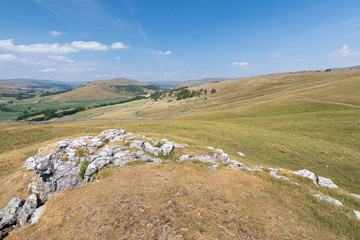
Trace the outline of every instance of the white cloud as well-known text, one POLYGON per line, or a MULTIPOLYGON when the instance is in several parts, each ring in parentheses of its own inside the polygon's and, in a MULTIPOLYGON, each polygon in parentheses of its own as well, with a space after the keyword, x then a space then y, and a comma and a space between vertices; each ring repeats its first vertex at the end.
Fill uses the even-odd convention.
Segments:
POLYGON ((86 42, 82 41, 73 41, 71 44, 71 46, 77 49, 84 50, 107 50, 108 48, 107 46, 95 41, 90 41, 86 42))
POLYGON ((121 56, 117 56, 113 59, 118 60, 122 59, 119 57, 121 56))
POLYGON ((249 62, 233 62, 232 64, 231 62, 231 66, 237 67, 246 66, 250 64, 249 62))
POLYGON ((57 69, 48 68, 46 69, 42 69, 38 71, 40 72, 52 72, 56 70, 57 69))
POLYGON ((15 45, 13 39, 7 39, 5 40, 0 40, 0 50, 12 51, 19 52, 44 53, 48 53, 63 54, 67 53, 76 52, 80 50, 87 50, 102 51, 107 50, 110 48, 114 49, 125 48, 129 47, 119 42, 113 43, 110 47, 95 41, 74 41, 69 44, 67 43, 62 44, 56 43, 51 44, 47 43, 39 43, 27 45, 15 45))
POLYGON ((78 50, 67 44, 68 43, 61 45, 57 43, 51 44, 45 43, 41 43, 26 45, 14 45, 13 40, 13 39, 9 39, 5 40, 0 40, 0 49, 9 51, 24 52, 30 52, 43 53, 47 52, 54 53, 64 53, 75 52, 78 50))
POLYGON ((269 57, 273 58, 276 57, 280 56, 283 54, 281 52, 277 51, 278 52, 274 52, 269 55, 269 57))
POLYGON ((130 47, 128 46, 127 46, 120 42, 115 42, 117 43, 113 43, 111 46, 112 49, 125 49, 130 47))
POLYGON ((67 34, 62 32, 56 31, 50 31, 49 33, 53 36, 56 36, 65 35, 67 34))
POLYGON ((158 51, 158 54, 163 55, 170 55, 172 52, 168 50, 169 51, 158 51))
POLYGON ((360 51, 353 51, 350 49, 349 49, 348 45, 343 45, 343 47, 335 51, 328 53, 327 56, 342 57, 355 56, 360 55, 360 51))
POLYGON ((0 54, 0 61, 11 61, 16 59, 17 57, 15 55, 11 54, 0 54))
POLYGON ((68 59, 65 61, 69 63, 74 63, 76 61, 68 59))

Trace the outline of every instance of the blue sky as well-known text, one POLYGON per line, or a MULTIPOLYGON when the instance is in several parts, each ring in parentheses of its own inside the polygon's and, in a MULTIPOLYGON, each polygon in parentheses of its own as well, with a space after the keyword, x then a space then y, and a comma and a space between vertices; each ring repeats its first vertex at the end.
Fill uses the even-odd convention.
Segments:
POLYGON ((144 81, 176 81, 214 77, 243 77, 278 72, 352 66, 360 64, 360 1, 335 0, 261 0, 113 0, 1 0, 0 5, 0 79, 19 78, 49 79, 63 81, 86 81, 119 77, 144 81))

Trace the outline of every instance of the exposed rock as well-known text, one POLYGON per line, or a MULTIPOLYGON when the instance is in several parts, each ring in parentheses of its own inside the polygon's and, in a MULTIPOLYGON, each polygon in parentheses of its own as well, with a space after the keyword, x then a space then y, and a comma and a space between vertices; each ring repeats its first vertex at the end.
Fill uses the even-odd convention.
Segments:
POLYGON ((111 129, 107 129, 109 130, 105 130, 98 135, 101 137, 103 136, 105 139, 105 140, 109 140, 109 141, 120 135, 124 135, 125 134, 125 130, 111 129))
POLYGON ((101 156, 92 161, 88 166, 85 172, 85 176, 86 180, 89 180, 91 176, 99 171, 104 167, 112 162, 115 159, 111 156, 107 156, 103 157, 101 156))
POLYGON ((208 146, 205 148, 212 150, 214 150, 214 147, 208 146))
POLYGON ((208 156, 195 156, 197 157, 192 157, 191 160, 197 160, 203 162, 209 163, 213 163, 216 164, 216 162, 215 158, 208 156))
POLYGON ((224 154, 224 151, 221 149, 216 149, 216 151, 222 153, 220 154, 224 154))
POLYGON ((219 166, 220 165, 210 165, 212 166, 208 166, 207 169, 212 170, 217 170, 219 166))
POLYGON ((278 169, 274 168, 267 168, 272 171, 278 172, 278 169))
POLYGON ((255 171, 262 171, 262 169, 258 168, 252 168, 245 165, 234 160, 230 160, 231 165, 230 163, 229 167, 239 169, 245 169, 252 172, 255 171))
POLYGON ((316 195, 312 195, 320 199, 321 200, 323 200, 329 202, 338 206, 343 206, 343 204, 338 200, 329 196, 317 194, 314 194, 316 195))
POLYGON ((31 194, 27 199, 24 204, 20 211, 18 216, 18 220, 17 225, 21 227, 22 226, 26 224, 30 219, 30 218, 39 204, 39 200, 36 194, 31 194))
POLYGON ((296 186, 300 186, 300 184, 296 182, 291 182, 291 184, 296 186))
POLYGON ((185 148, 186 146, 184 144, 174 143, 174 147, 177 148, 185 148))
POLYGON ((180 156, 179 161, 185 161, 189 160, 190 156, 190 154, 182 154, 184 155, 180 156))
POLYGON ((338 186, 337 185, 333 183, 331 179, 319 176, 317 178, 317 183, 321 186, 327 187, 330 188, 338 188, 338 186))
POLYGON ((2 239, 6 237, 7 235, 7 233, 5 232, 0 231, 0 239, 2 239))
POLYGON ((156 155, 154 156, 158 156, 161 151, 161 149, 157 147, 153 147, 149 142, 144 142, 144 150, 150 153, 156 155))
POLYGON ((34 170, 36 165, 36 159, 35 157, 31 157, 27 159, 24 165, 24 167, 28 170, 34 170))
POLYGON ((137 160, 136 154, 128 150, 125 151, 119 152, 114 155, 114 162, 113 160, 114 165, 118 167, 126 165, 128 162, 137 160))
POLYGON ((229 163, 231 159, 229 158, 228 154, 224 153, 220 155, 217 155, 215 152, 214 156, 216 159, 225 163, 229 163))
POLYGON ((360 219, 360 212, 355 210, 353 210, 354 213, 357 218, 360 219))
POLYGON ((354 197, 355 198, 360 199, 360 195, 352 193, 350 195, 354 197))
POLYGON ((131 142, 130 147, 131 148, 135 148, 139 150, 142 150, 144 148, 144 144, 145 142, 141 140, 135 140, 131 142))
POLYGON ((30 220, 30 223, 33 224, 37 222, 38 222, 39 219, 41 215, 42 214, 45 207, 45 205, 42 206, 36 209, 35 210, 30 220))
POLYGON ((302 176, 310 179, 313 180, 313 181, 316 186, 316 178, 314 173, 306 169, 302 169, 302 170, 295 171, 293 172, 294 174, 302 176))
POLYGON ((166 142, 166 143, 162 145, 160 149, 162 150, 160 151, 164 154, 162 155, 169 155, 174 149, 174 143, 170 142, 166 142))
POLYGON ((238 155, 242 157, 246 157, 246 155, 241 152, 237 152, 238 155))
POLYGON ((271 170, 270 175, 278 179, 289 181, 289 178, 285 177, 286 176, 281 176, 277 175, 277 172, 276 171, 272 171, 271 170))
POLYGON ((11 226, 16 224, 17 220, 18 213, 19 213, 25 201, 23 199, 19 198, 13 198, 8 204, 7 206, 0 210, 0 231, 11 226))

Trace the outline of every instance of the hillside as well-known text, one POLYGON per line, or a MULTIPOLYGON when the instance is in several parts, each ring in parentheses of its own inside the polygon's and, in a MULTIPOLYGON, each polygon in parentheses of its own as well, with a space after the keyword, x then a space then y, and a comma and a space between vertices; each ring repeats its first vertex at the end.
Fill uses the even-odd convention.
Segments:
POLYGON ((102 80, 83 83, 74 89, 72 91, 57 95, 52 98, 52 100, 64 102, 69 101, 99 100, 113 99, 118 98, 130 98, 135 97, 141 95, 147 95, 152 93, 161 88, 158 86, 132 80, 124 79, 110 79, 106 80, 102 80))
POLYGON ((209 83, 220 82, 230 80, 230 78, 204 78, 206 79, 191 80, 185 81, 178 83, 177 83, 173 86, 174 88, 187 87, 191 87, 203 85, 209 83))
POLYGON ((138 161, 119 168, 109 165, 98 173, 98 181, 91 182, 83 186, 52 194, 45 204, 45 210, 38 223, 28 225, 11 233, 6 239, 73 238, 115 238, 122 235, 124 239, 145 238, 196 239, 356 239, 360 232, 360 223, 352 210, 360 211, 360 201, 349 193, 360 194, 359 172, 360 100, 358 96, 360 73, 356 71, 342 72, 308 72, 284 73, 237 79, 190 88, 190 90, 216 89, 216 93, 197 96, 179 101, 167 95, 157 102, 150 99, 87 110, 64 118, 64 120, 86 120, 74 122, 56 122, 44 124, 2 124, 0 131, 0 181, 0 203, 3 207, 14 197, 28 198, 27 186, 34 175, 23 168, 26 158, 36 155, 39 149, 58 141, 87 135, 96 136, 102 131, 110 128, 125 129, 136 134, 138 138, 151 142, 145 136, 158 140, 165 138, 189 146, 176 152, 211 156, 212 152, 207 146, 223 150, 231 158, 252 168, 261 167, 263 171, 252 171, 230 168, 228 164, 219 164, 219 170, 208 170, 209 164, 199 161, 180 162, 177 154, 164 158, 165 163, 159 164, 138 161), (300 169, 307 169, 319 176, 330 178, 339 188, 333 189, 315 185, 309 180, 291 173, 300 169), (314 194, 330 196, 340 201, 343 207, 317 199, 314 194), (270 168, 277 168, 282 176, 288 177, 290 181, 279 179, 270 174, 270 168), (239 150, 247 156, 238 156, 239 150), (298 187, 290 182, 298 182, 298 187))
POLYGON ((61 90, 70 89, 74 87, 75 86, 69 83, 61 82, 46 80, 24 79, 0 79, 0 93, 17 93, 23 91, 29 91, 31 90, 36 91, 55 90, 59 91, 61 90))

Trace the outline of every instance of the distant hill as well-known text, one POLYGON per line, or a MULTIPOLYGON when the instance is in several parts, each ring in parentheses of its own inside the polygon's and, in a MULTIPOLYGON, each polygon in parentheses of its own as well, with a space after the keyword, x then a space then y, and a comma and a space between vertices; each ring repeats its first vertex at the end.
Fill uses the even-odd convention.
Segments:
POLYGON ((191 80, 178 83, 172 86, 177 88, 180 87, 190 87, 202 85, 204 84, 218 82, 230 80, 232 78, 204 78, 206 79, 191 80))
POLYGON ((152 84, 141 82, 133 80, 125 79, 117 78, 119 79, 111 79, 94 81, 88 82, 81 84, 71 91, 54 96, 51 100, 58 101, 72 101, 95 100, 100 100, 122 98, 130 98, 138 96, 144 96, 152 93, 160 89, 160 87, 152 84))
POLYGON ((71 89, 75 86, 74 85, 70 83, 47 80, 25 79, 0 79, 0 93, 15 93, 23 91, 36 90, 40 91, 43 90, 49 91, 50 90, 64 90, 71 89))

